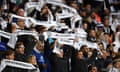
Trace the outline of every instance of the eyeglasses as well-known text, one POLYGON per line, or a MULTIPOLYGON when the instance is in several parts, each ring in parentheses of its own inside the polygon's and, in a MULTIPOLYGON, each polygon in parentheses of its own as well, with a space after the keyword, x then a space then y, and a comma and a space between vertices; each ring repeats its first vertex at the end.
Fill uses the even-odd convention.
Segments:
POLYGON ((26 48, 23 46, 19 46, 21 47, 17 47, 20 48, 26 48))

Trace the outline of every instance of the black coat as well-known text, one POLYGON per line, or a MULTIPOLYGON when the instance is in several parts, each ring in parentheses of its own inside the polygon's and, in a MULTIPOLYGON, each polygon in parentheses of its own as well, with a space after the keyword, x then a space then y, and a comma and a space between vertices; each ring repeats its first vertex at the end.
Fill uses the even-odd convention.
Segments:
POLYGON ((67 61, 66 59, 57 57, 57 55, 56 54, 52 54, 50 60, 52 71, 53 72, 68 72, 67 61))
POLYGON ((88 66, 86 61, 81 59, 80 61, 80 59, 76 59, 75 64, 75 66, 73 72, 88 72, 88 66))
POLYGON ((26 61, 25 58, 26 60, 26 55, 25 54, 21 54, 15 53, 15 60, 25 62, 26 61))
POLYGON ((113 32, 111 28, 111 26, 108 26, 106 29, 104 26, 103 31, 104 33, 113 34, 113 32))

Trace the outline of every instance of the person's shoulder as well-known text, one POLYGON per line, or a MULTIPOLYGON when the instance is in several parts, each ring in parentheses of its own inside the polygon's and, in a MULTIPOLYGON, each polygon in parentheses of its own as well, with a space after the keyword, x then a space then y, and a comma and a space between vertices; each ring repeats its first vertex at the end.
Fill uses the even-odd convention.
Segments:
POLYGON ((33 55, 37 53, 35 50, 32 50, 31 53, 31 55, 33 55))

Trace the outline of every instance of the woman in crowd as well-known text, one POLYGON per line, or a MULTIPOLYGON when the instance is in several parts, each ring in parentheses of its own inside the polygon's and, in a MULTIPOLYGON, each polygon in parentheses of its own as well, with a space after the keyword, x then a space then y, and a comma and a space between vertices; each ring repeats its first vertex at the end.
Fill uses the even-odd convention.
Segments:
POLYGON ((34 71, 33 69, 33 72, 39 72, 40 72, 39 67, 36 60, 36 56, 32 55, 31 55, 27 58, 27 62, 33 64, 36 68, 36 70, 34 71))

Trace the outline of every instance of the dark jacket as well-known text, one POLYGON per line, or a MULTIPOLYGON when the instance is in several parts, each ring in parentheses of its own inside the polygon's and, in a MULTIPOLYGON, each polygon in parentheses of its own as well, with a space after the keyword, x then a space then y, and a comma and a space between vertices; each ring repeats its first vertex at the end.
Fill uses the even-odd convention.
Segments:
POLYGON ((68 72, 67 64, 67 60, 63 58, 59 58, 56 54, 52 54, 50 58, 51 68, 52 66, 52 72, 68 72))
POLYGON ((80 59, 76 59, 75 64, 75 66, 73 72, 88 72, 88 68, 87 63, 86 61, 81 59, 80 61, 80 59))
POLYGON ((111 28, 111 26, 107 26, 109 27, 104 28, 106 27, 103 28, 103 32, 111 35, 112 33, 113 35, 113 32, 111 28))
POLYGON ((26 60, 26 55, 24 54, 15 53, 15 60, 25 62, 26 61, 25 58, 26 60))

